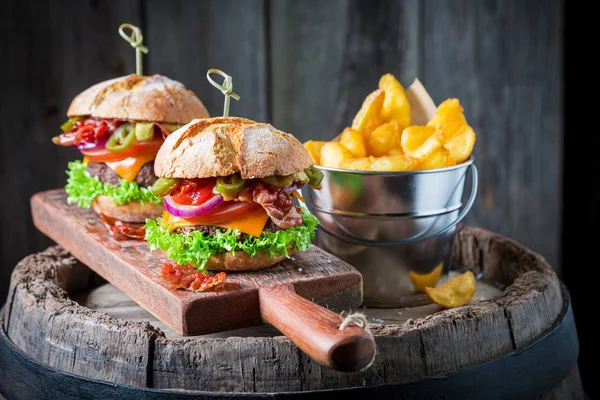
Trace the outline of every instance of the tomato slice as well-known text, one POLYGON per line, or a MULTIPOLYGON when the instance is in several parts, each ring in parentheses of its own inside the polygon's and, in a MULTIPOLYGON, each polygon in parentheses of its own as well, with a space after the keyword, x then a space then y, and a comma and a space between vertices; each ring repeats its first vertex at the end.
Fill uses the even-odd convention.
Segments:
POLYGON ((216 179, 212 178, 206 178, 204 179, 187 179, 183 181, 171 191, 170 196, 177 204, 199 206, 215 195, 214 190, 216 179))
POLYGON ((165 140, 160 139, 156 139, 151 141, 139 141, 129 148, 119 152, 112 152, 104 147, 85 150, 81 150, 81 152, 84 156, 88 157, 90 161, 101 162, 108 162, 119 161, 130 157, 134 157, 143 154, 156 154, 165 140))
POLYGON ((222 203, 211 212, 208 214, 192 218, 186 218, 186 220, 196 225, 202 225, 213 224, 232 220, 248 214, 261 208, 260 204, 253 202, 229 201, 222 203))

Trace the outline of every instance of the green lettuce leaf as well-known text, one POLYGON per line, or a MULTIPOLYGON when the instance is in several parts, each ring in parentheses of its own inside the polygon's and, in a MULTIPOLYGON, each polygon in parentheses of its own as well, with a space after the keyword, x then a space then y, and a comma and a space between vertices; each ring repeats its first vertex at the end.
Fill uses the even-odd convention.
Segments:
POLYGON ((240 232, 236 230, 218 231, 212 236, 203 235, 201 231, 195 231, 185 234, 170 232, 162 225, 162 218, 153 219, 147 219, 145 226, 145 238, 151 251, 159 249, 166 253, 168 258, 181 265, 192 264, 202 271, 208 259, 216 253, 243 251, 253 256, 261 252, 267 252, 272 256, 279 256, 284 254, 289 257, 288 248, 293 248, 299 252, 308 251, 311 247, 311 241, 315 234, 315 229, 319 222, 317 218, 309 212, 307 208, 303 206, 301 225, 274 232, 263 231, 259 237, 247 235, 240 242, 235 238, 240 232))
POLYGON ((110 197, 115 204, 120 205, 136 200, 143 204, 147 202, 159 204, 163 199, 154 196, 149 188, 141 187, 135 182, 128 182, 122 179, 119 180, 119 185, 116 187, 109 183, 103 183, 96 177, 92 177, 87 170, 87 166, 79 160, 68 162, 66 191, 68 195, 67 200, 69 204, 75 203, 82 208, 90 208, 93 200, 98 196, 105 195, 110 197))

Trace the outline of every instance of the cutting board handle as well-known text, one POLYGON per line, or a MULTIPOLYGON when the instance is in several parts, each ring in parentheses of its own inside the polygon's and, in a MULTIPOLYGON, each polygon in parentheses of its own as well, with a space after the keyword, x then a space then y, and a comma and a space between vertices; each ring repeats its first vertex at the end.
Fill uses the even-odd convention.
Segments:
POLYGON ((314 303, 298 295, 291 285, 277 285, 259 288, 260 310, 263 321, 272 325, 285 335, 316 362, 339 371, 348 372, 358 371, 370 365, 375 356, 375 342, 372 334, 353 323, 348 324, 344 329, 339 330, 344 318, 338 314, 314 303))

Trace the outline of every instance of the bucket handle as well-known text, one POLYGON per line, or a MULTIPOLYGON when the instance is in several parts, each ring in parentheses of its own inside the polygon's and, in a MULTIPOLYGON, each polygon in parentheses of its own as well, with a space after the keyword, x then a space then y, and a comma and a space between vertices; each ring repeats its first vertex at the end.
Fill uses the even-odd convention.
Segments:
MULTIPOLYGON (((430 234, 423 235, 423 232, 408 238, 392 241, 384 242, 359 238, 355 236, 351 238, 344 236, 332 231, 321 224, 317 226, 318 229, 340 240, 350 244, 365 246, 380 247, 400 245, 414 243, 418 241, 426 240, 443 234, 458 224, 466 215, 471 208, 476 197, 478 186, 478 173, 474 162, 468 166, 471 173, 471 189, 468 201, 455 220, 446 226, 430 234)), ((345 231, 349 234, 352 233, 345 231)))

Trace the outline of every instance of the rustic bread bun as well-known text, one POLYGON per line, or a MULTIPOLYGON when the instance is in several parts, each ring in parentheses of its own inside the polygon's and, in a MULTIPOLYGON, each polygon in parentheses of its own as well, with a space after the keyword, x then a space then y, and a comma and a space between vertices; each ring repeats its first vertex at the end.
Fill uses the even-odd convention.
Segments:
POLYGON ((154 219, 160 217, 165 210, 162 203, 156 204, 147 202, 142 205, 139 201, 134 201, 121 205, 117 205, 107 196, 97 196, 92 203, 92 209, 99 214, 101 213, 109 217, 128 223, 145 223, 146 218, 154 219))
POLYGON ((224 176, 239 172, 243 179, 258 178, 276 175, 288 175, 302 171, 315 163, 299 140, 292 135, 278 130, 269 124, 238 117, 216 117, 204 119, 196 119, 169 135, 157 154, 154 170, 157 177, 182 178, 200 178, 224 176))
MULTIPOLYGON (((242 251, 237 251, 234 256, 231 252, 223 253, 219 253, 212 256, 204 267, 209 270, 220 271, 253 271, 269 267, 287 258, 285 255, 283 255, 271 258, 268 252, 258 253, 253 257, 242 251)), ((295 252, 288 249, 288 253, 291 255, 295 252)))
POLYGON ((141 76, 131 74, 125 76, 101 82, 92 86, 75 97, 72 102, 67 112, 67 117, 86 116, 92 116, 102 118, 111 118, 138 121, 146 121, 185 124, 196 118, 205 118, 209 116, 208 112, 202 102, 189 90, 181 83, 161 75, 141 76))

